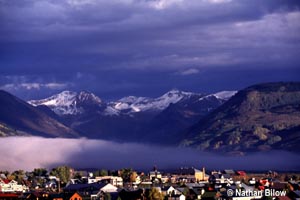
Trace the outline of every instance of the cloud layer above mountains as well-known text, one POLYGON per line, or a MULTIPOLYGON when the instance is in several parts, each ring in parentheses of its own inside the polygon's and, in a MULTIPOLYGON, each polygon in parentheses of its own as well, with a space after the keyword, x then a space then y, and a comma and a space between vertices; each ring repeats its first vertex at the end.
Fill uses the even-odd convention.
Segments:
POLYGON ((233 91, 257 82, 298 80, 300 40, 300 4, 298 0, 154 0, 37 0, 0 0, 0 87, 26 98, 31 98, 41 92, 44 96, 59 90, 66 89, 78 90, 83 89, 90 90, 101 96, 110 97, 132 95, 144 96, 146 91, 155 96, 174 87, 184 90, 195 91, 228 89, 233 91))
POLYGON ((99 140, 79 139, 50 139, 35 137, 11 137, 7 138, 0 138, 0 153, 0 170, 15 170, 20 169, 31 170, 38 167, 52 168, 59 165, 66 164, 76 168, 98 168, 117 169, 127 167, 144 170, 149 170, 155 165, 162 169, 176 169, 183 166, 193 166, 197 168, 205 167, 209 169, 223 169, 227 168, 253 170, 266 170, 270 169, 277 170, 299 170, 300 165, 296 161, 300 159, 300 156, 286 152, 271 152, 251 154, 243 157, 216 155, 218 154, 205 153, 190 149, 175 148, 143 145, 131 143, 117 143, 99 140))

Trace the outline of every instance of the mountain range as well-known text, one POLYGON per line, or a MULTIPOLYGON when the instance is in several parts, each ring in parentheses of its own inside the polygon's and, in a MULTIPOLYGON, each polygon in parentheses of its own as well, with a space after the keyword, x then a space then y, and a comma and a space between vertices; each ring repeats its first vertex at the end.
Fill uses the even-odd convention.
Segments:
POLYGON ((147 143, 159 145, 178 145, 200 149, 204 151, 212 151, 239 154, 246 152, 275 150, 275 149, 299 152, 300 136, 300 83, 294 82, 279 82, 254 85, 239 91, 223 91, 212 94, 202 94, 172 90, 159 97, 155 98, 128 96, 115 101, 107 102, 90 92, 84 91, 79 92, 65 91, 47 98, 38 100, 31 100, 26 102, 4 91, 0 91, 0 136, 29 135, 34 135, 46 137, 83 137, 95 139, 102 139, 120 142, 128 142, 147 143))
POLYGON ((104 139, 118 141, 128 141, 149 143, 172 144, 178 142, 178 134, 190 126, 208 113, 222 104, 236 92, 234 91, 224 91, 219 93, 207 95, 180 91, 178 90, 172 90, 157 98, 128 96, 112 102, 105 102, 92 93, 85 91, 77 92, 65 91, 45 99, 28 101, 28 103, 39 109, 44 106, 50 108, 54 113, 47 112, 57 120, 62 122, 85 137, 97 139, 104 139))

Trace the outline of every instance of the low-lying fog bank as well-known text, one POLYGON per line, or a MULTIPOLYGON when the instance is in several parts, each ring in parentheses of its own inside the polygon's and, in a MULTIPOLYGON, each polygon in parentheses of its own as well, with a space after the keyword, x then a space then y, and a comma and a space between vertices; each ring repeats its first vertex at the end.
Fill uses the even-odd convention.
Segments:
POLYGON ((131 167, 137 169, 150 170, 155 164, 159 168, 177 168, 183 166, 193 166, 197 168, 204 166, 209 169, 222 169, 226 168, 252 170, 300 170, 300 156, 290 152, 276 151, 260 153, 255 153, 248 155, 239 157, 235 156, 227 156, 203 152, 193 149, 175 148, 155 146, 131 143, 118 143, 101 140, 79 139, 67 139, 57 138, 53 139, 36 137, 10 137, 6 138, 0 138, 0 170, 14 170, 18 169, 31 170, 38 167, 50 168, 59 165, 65 164, 77 168, 98 168, 117 169, 125 167, 131 167))

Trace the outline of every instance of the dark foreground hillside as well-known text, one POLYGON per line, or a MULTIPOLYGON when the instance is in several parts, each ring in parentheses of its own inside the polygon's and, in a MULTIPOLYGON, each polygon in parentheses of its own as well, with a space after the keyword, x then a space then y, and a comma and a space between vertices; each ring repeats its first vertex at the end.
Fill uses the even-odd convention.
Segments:
POLYGON ((37 108, 32 106, 24 101, 4 91, 0 91, 0 136, 26 135, 32 135, 48 137, 77 137, 77 133, 55 119, 43 112, 37 108))

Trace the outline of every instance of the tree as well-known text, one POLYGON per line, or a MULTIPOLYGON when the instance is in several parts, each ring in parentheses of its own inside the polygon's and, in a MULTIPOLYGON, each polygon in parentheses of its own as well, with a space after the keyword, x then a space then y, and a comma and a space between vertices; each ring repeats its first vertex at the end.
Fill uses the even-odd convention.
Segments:
POLYGON ((51 175, 55 176, 59 178, 61 182, 66 184, 71 178, 71 168, 67 166, 60 166, 55 168, 50 172, 50 176, 51 175))
POLYGON ((149 192, 148 197, 147 195, 148 199, 149 200, 162 200, 164 199, 164 195, 156 188, 154 187, 153 186, 149 192))
POLYGON ((104 169, 100 169, 102 170, 98 170, 94 172, 93 173, 95 177, 100 176, 107 176, 108 175, 108 171, 104 169))
POLYGON ((14 171, 12 174, 14 177, 15 175, 15 180, 20 184, 22 184, 23 181, 25 176, 25 172, 22 170, 16 170, 18 171, 14 171))
POLYGON ((137 176, 137 172, 133 171, 132 173, 131 171, 130 178, 130 182, 135 182, 138 175, 137 176))
POLYGON ((108 175, 108 171, 104 169, 103 169, 101 170, 100 171, 100 176, 107 176, 108 175))
POLYGON ((104 198, 104 200, 111 200, 111 196, 110 193, 105 193, 104 198))
POLYGON ((11 181, 11 180, 15 180, 16 178, 16 176, 15 176, 11 174, 7 176, 7 179, 11 181))
POLYGON ((284 181, 288 181, 292 178, 287 174, 286 174, 284 180, 284 181))
POLYGON ((83 175, 82 172, 77 172, 74 174, 74 178, 77 179, 81 179, 83 175))
POLYGON ((28 181, 32 181, 34 179, 34 175, 33 172, 26 171, 25 174, 26 178, 27 176, 28 181))
POLYGON ((45 168, 35 168, 33 172, 33 174, 35 177, 46 176, 48 172, 45 168))
POLYGON ((292 180, 297 181, 298 181, 298 177, 295 175, 293 175, 292 178, 292 180))
POLYGON ((130 176, 133 171, 131 168, 123 168, 125 169, 121 169, 120 174, 120 175, 123 179, 124 182, 129 182, 130 180, 130 176))
POLYGON ((35 168, 32 173, 33 173, 33 179, 34 179, 36 184, 41 186, 42 185, 44 184, 46 180, 41 177, 45 177, 47 175, 48 171, 44 168, 35 168))
POLYGON ((182 193, 183 195, 187 197, 187 195, 188 197, 190 193, 189 188, 185 187, 182 193))

